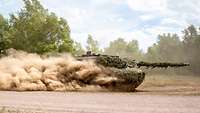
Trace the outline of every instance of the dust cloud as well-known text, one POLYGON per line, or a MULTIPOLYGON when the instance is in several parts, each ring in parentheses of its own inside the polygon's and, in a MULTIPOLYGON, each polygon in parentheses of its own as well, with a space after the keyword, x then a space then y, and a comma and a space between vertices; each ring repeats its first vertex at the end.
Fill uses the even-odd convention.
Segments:
POLYGON ((71 91, 86 90, 94 89, 96 90, 101 89, 105 89, 114 81, 119 80, 111 74, 107 72, 101 67, 97 66, 93 61, 78 61, 68 54, 63 54, 59 56, 53 57, 41 57, 40 55, 27 53, 22 51, 17 51, 12 49, 8 51, 8 56, 2 57, 0 60, 0 90, 4 90, 25 91, 71 91))

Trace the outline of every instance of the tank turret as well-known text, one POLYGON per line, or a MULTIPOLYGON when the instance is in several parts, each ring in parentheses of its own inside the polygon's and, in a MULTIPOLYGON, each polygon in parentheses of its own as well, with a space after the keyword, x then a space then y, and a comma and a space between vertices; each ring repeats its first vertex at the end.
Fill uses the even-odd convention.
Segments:
MULTIPOLYGON (((134 90, 142 83, 145 78, 145 72, 143 72, 140 68, 140 67, 155 68, 163 68, 174 67, 174 68, 178 67, 189 66, 189 64, 187 63, 179 63, 161 62, 156 62, 154 63, 141 61, 137 61, 133 59, 126 58, 122 58, 118 56, 106 55, 92 53, 91 51, 86 52, 88 53, 81 55, 83 56, 77 56, 76 59, 81 61, 86 60, 91 60, 95 62, 97 66, 98 66, 107 73, 111 73, 117 78, 118 78, 117 80, 112 82, 109 86, 116 87, 117 89, 121 88, 122 89, 126 89, 127 86, 127 91, 134 90)), ((114 89, 116 88, 111 88, 114 89)))

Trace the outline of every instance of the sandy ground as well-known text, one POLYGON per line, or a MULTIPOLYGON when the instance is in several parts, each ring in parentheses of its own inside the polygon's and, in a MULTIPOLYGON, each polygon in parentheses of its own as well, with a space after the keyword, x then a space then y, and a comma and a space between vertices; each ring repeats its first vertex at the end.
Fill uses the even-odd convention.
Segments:
POLYGON ((29 113, 33 112, 34 113, 200 113, 200 78, 193 77, 193 78, 185 76, 186 77, 176 76, 178 77, 154 76, 148 76, 142 85, 139 87, 137 92, 131 92, 127 93, 117 92, 116 93, 110 92, 22 92, 4 91, 0 91, 0 109, 5 107, 6 111, 13 111, 11 113, 22 113, 24 112, 29 113))
POLYGON ((96 93, 90 92, 64 92, 66 93, 60 92, 9 92, 0 92, 0 106, 10 110, 10 111, 14 111, 18 110, 22 112, 25 111, 33 112, 56 113, 200 113, 200 96, 196 96, 192 95, 188 96, 180 95, 164 95, 144 94, 140 93, 142 92, 136 93, 108 93, 104 92, 104 93, 100 92, 96 93))

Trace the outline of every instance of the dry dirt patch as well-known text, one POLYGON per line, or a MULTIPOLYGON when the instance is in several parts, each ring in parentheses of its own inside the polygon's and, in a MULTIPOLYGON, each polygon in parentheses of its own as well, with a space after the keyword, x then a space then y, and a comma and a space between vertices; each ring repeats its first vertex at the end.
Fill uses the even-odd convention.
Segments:
POLYGON ((142 92, 144 94, 167 94, 184 95, 200 95, 200 77, 191 75, 146 75, 146 77, 144 83, 140 86, 138 88, 138 92, 142 92))

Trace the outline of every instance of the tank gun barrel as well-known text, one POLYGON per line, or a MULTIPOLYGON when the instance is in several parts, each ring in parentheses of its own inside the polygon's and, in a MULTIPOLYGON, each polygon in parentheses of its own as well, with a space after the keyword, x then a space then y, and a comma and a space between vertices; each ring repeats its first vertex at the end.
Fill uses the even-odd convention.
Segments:
POLYGON ((146 62, 141 61, 137 63, 137 66, 140 67, 144 66, 145 67, 149 67, 153 68, 158 67, 162 68, 173 67, 180 67, 189 66, 189 64, 187 63, 176 63, 162 62, 151 63, 147 62, 146 62))
POLYGON ((119 56, 105 55, 97 54, 93 53, 90 51, 87 52, 87 53, 81 56, 77 57, 77 60, 95 60, 96 63, 102 65, 106 67, 114 67, 120 69, 130 67, 128 68, 133 68, 137 67, 135 68, 145 67, 150 68, 148 67, 153 68, 160 68, 177 67, 181 67, 188 66, 191 64, 185 63, 179 63, 163 62, 158 62, 152 63, 150 62, 138 61, 128 58, 120 58, 119 56))

